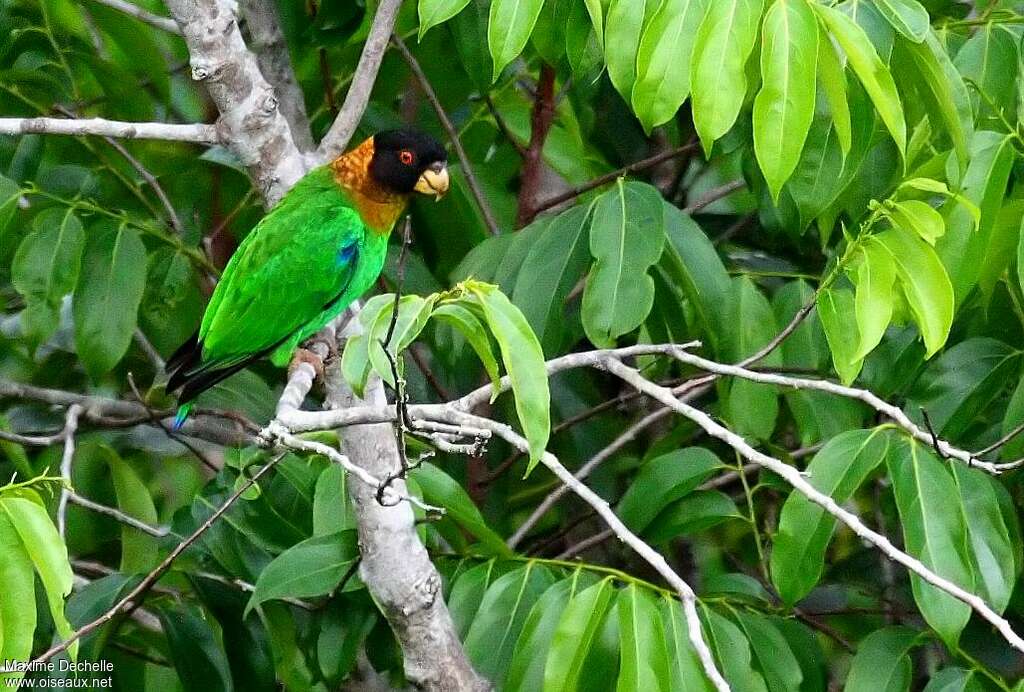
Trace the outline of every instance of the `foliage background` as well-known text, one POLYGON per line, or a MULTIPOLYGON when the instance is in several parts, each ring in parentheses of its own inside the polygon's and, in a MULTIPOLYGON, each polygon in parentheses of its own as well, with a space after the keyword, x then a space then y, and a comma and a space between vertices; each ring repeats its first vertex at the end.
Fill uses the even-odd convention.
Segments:
MULTIPOLYGON (((428 295, 470 278, 497 283, 528 318, 548 359, 587 347, 702 340, 702 353, 721 362, 739 362, 770 342, 812 299, 817 305, 782 344, 755 365, 773 372, 837 379, 871 390, 960 448, 1009 462, 1024 454, 1024 438, 1001 439, 1024 423, 1021 150, 1021 7, 1016 2, 733 0, 424 0, 405 4, 397 24, 455 126, 501 234, 494 236, 458 165, 452 193, 438 204, 417 204, 403 292, 428 295), (662 161, 537 216, 544 202, 622 166, 664 153, 662 161)), ((635 429, 659 409, 604 373, 572 370, 551 379, 552 450, 573 470, 600 455, 587 482, 699 592, 706 638, 735 690, 1016 689, 1024 660, 964 605, 909 576, 805 500, 684 420, 663 416, 635 429)), ((0 257, 4 314, 0 324, 5 430, 26 435, 57 435, 65 426, 65 408, 45 405, 10 382, 132 400, 129 373, 156 411, 167 407, 157 364, 195 329, 219 268, 263 212, 260 195, 227 147, 30 134, 0 138, 0 257)), ((420 531, 445 579, 445 596, 476 670, 506 689, 701 689, 706 685, 661 578, 609 534, 591 510, 570 496, 528 520, 557 482, 542 468, 523 479, 527 460, 496 441, 480 456, 441 454, 410 476, 414 490, 449 512, 420 531)), ((333 689, 362 685, 368 675, 402 685, 401 651, 354 572, 357 549, 341 471, 321 457, 289 457, 179 561, 134 617, 116 621, 82 640, 78 658, 113 660, 118 689, 333 689)), ((0 490, 2 659, 27 647, 38 654, 55 636, 96 617, 237 488, 263 454, 252 447, 175 439, 157 425, 91 422, 78 428, 70 481, 78 494, 170 532, 154 537, 72 502, 66 517, 67 562, 52 523, 59 486, 45 479, 0 490), (16 615, 35 600, 38 620, 16 615)), ((992 476, 940 455, 858 401, 725 378, 696 402, 762 449, 810 472, 809 480, 930 568, 981 596, 1020 629, 1019 473, 992 476)), ((0 114, 212 123, 217 111, 191 77, 182 40, 96 2, 3 0, 0 11, 0 114)), ((277 9, 315 136, 328 130, 353 71, 374 10, 360 2, 278 3, 277 9)), ((445 401, 487 380, 472 346, 449 325, 433 319, 406 352, 408 394, 416 402, 445 401)), ((390 50, 357 137, 408 122, 446 138, 428 99, 397 50, 390 50)), ((260 365, 217 387, 201 404, 265 424, 281 391, 282 373, 260 365)), ((4 439, 0 472, 21 482, 61 468, 62 444, 24 445, 4 439)), ((650 356, 637 362, 647 377, 679 385, 698 373, 650 356)), ((494 403, 494 417, 517 422, 507 396, 494 403)), ((382 284, 396 285, 397 243, 382 284)))

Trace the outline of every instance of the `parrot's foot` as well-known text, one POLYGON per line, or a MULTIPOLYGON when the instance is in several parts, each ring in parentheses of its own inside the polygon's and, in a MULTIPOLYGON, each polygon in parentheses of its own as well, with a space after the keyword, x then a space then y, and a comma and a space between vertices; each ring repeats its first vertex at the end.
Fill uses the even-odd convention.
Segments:
POLYGON ((317 379, 323 380, 325 370, 324 359, 311 350, 300 347, 295 350, 289 364, 288 371, 289 378, 293 375, 296 369, 303 363, 308 364, 313 368, 317 379))
POLYGON ((300 345, 299 349, 310 351, 315 354, 326 354, 321 358, 325 363, 334 360, 338 355, 337 345, 334 339, 316 335, 300 345))

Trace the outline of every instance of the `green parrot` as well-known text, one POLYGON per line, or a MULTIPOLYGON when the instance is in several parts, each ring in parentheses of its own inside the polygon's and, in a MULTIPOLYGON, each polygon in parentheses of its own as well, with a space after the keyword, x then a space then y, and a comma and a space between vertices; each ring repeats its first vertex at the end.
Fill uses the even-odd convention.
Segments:
POLYGON ((414 192, 441 197, 449 187, 445 150, 434 138, 409 129, 380 132, 328 164, 312 170, 291 189, 245 238, 230 260, 208 304, 198 331, 171 356, 167 363, 168 392, 179 391, 175 429, 182 427, 198 394, 266 355, 277 366, 287 366, 296 347, 321 329, 372 286, 383 268, 389 235, 414 192))

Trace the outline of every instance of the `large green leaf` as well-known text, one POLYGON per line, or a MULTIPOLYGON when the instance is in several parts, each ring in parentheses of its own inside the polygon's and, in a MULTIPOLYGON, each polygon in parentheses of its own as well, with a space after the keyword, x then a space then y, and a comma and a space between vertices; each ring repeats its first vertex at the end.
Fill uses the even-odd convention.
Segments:
POLYGON ((637 75, 637 59, 645 15, 658 5, 657 0, 611 0, 605 17, 604 52, 609 77, 613 85, 628 103, 637 75))
POLYGON ((678 537, 703 531, 727 520, 737 518, 746 520, 748 517, 740 512, 732 498, 718 490, 697 490, 670 504, 653 519, 644 535, 651 543, 657 544, 666 542, 678 537))
POLYGON ((518 640, 531 609, 538 600, 556 581, 550 570, 531 561, 525 566, 505 574, 493 582, 483 597, 477 616, 474 620, 465 639, 466 652, 478 672, 496 684, 500 684, 506 676, 518 640))
POLYGON ((681 604, 671 596, 663 595, 659 603, 659 613, 661 617, 661 626, 664 630, 670 661, 670 690, 686 690, 690 692, 712 692, 714 688, 706 677, 698 657, 689 638, 688 627, 681 604))
POLYGON ((669 690, 671 681, 669 660, 665 632, 662 628, 656 603, 647 590, 633 583, 620 590, 616 602, 620 640, 620 664, 617 691, 630 692, 634 690, 669 690))
MULTIPOLYGON (((825 553, 836 524, 836 519, 801 493, 792 492, 783 507, 771 555, 771 572, 772 580, 783 600, 790 605, 807 595, 820 580, 824 567, 825 553)), ((880 463, 886 458, 889 442, 886 434, 876 429, 849 431, 829 440, 808 465, 809 482, 817 489, 833 498, 838 503, 846 502, 880 463)))
POLYGON ((559 692, 563 690, 576 689, 584 664, 609 610, 615 591, 611 578, 607 578, 574 596, 562 613, 546 656, 543 691, 548 692, 559 692))
POLYGON ((859 344, 854 357, 862 360, 878 345, 891 321, 894 307, 894 289, 896 277, 895 264, 890 253, 872 242, 861 246, 860 263, 854 276, 856 285, 855 306, 856 319, 859 335, 859 344))
POLYGON ((851 118, 847 94, 846 74, 843 66, 839 61, 835 48, 828 34, 819 25, 818 29, 818 53, 817 57, 818 77, 828 103, 835 131, 844 154, 849 154, 852 144, 852 133, 851 118))
POLYGON ((1006 490, 988 475, 976 469, 969 468, 962 464, 953 464, 951 468, 959 491, 964 523, 970 542, 970 556, 979 595, 999 613, 1007 607, 1017 578, 1020 565, 1019 557, 1021 549, 1018 530, 1011 530, 1000 508, 1000 495, 1005 494, 1006 490))
POLYGON ((616 508, 617 515, 635 532, 643 532, 662 509, 691 492, 715 470, 722 466, 721 462, 712 452, 700 447, 691 447, 673 451, 650 460, 643 465, 616 508))
POLYGON ((704 634, 708 645, 718 662, 721 672, 736 692, 767 692, 767 687, 762 677, 752 666, 752 657, 749 642, 741 630, 727 618, 708 608, 703 608, 704 634))
POLYGON ((665 0, 644 29, 636 58, 636 77, 631 96, 632 106, 646 132, 670 120, 690 93, 691 61, 696 33, 706 10, 707 0, 665 0))
POLYGON ((777 205, 782 187, 796 167, 814 115, 815 104, 818 27, 813 13, 805 0, 776 0, 765 16, 762 28, 761 68, 762 86, 753 103, 753 135, 755 152, 773 199, 777 205))
MULTIPOLYGON (((0 512, 0 545, 4 545, 4 559, 0 560, 0 590, 5 595, 0 600, 0 658, 6 662, 29 662, 37 618, 35 603, 34 575, 31 561, 14 526, 5 513, 0 512)), ((0 673, 0 680, 5 684, 23 677, 24 673, 0 673)))
POLYGON ((590 230, 590 249, 595 261, 587 279, 583 295, 581 317, 588 338, 599 347, 613 347, 616 338, 632 331, 644 321, 653 305, 654 283, 647 271, 661 256, 665 238, 661 196, 652 186, 621 180, 597 201, 590 230))
MULTIPOLYGON (((73 630, 64 612, 64 601, 71 592, 74 577, 69 560, 66 546, 43 505, 25 496, 7 495, 0 497, 0 512, 14 528, 44 587, 50 613, 58 633, 63 638, 69 637, 73 630)), ((77 646, 74 642, 69 649, 72 658, 77 657, 77 646)), ((18 551, 13 545, 11 550, 18 551)))
POLYGON ((446 303, 434 310, 431 317, 450 325, 460 333, 471 346, 483 365, 492 383, 492 401, 500 392, 500 375, 497 360, 494 353, 489 336, 482 323, 469 309, 457 303, 446 303))
POLYGON ((317 480, 314 493, 312 523, 314 536, 323 536, 355 528, 355 521, 349 498, 346 491, 347 476, 343 468, 338 464, 330 464, 320 474, 317 480))
MULTIPOLYGON (((132 466, 111 450, 107 450, 112 477, 119 508, 128 515, 150 525, 155 525, 158 521, 157 512, 147 488, 132 466)), ((156 565, 159 557, 156 538, 130 526, 121 526, 121 571, 126 574, 146 573, 156 565)))
POLYGON ((966 81, 975 83, 987 98, 983 98, 975 91, 971 90, 971 97, 981 120, 990 118, 997 121, 1000 112, 1011 114, 1015 108, 1014 90, 1006 88, 1006 75, 1011 74, 1017 69, 1017 50, 1014 37, 1004 26, 994 21, 978 28, 956 54, 953 63, 966 81))
POLYGON ((480 302, 489 327, 498 343, 504 364, 510 378, 515 400, 516 411, 528 442, 530 457, 527 473, 538 463, 545 450, 550 433, 550 396, 543 353, 535 335, 521 312, 496 287, 484 284, 473 283, 470 290, 480 302))
POLYGON ((877 244, 889 252, 894 260, 898 282, 926 346, 926 358, 930 357, 945 344, 952 323, 954 308, 954 293, 949 277, 934 249, 911 232, 901 228, 895 228, 871 237, 867 242, 877 244))
POLYGON ((166 634, 171 655, 185 692, 232 692, 234 685, 228 661, 212 626, 195 606, 181 604, 173 608, 164 606, 157 610, 163 630, 166 634))
POLYGON ((858 356, 861 342, 856 317, 855 298, 853 292, 845 288, 830 288, 819 291, 816 308, 829 345, 835 370, 844 384, 851 384, 860 372, 864 359, 858 356))
POLYGON ((787 692, 800 689, 803 678, 801 668, 788 643, 779 631, 769 619, 761 615, 748 612, 736 612, 736 619, 746 635, 768 688, 772 692, 787 692))
POLYGON ((887 204, 887 211, 894 225, 913 232, 930 245, 935 245, 937 240, 945 233, 945 222, 940 213, 928 203, 918 200, 908 200, 887 204))
POLYGON ((493 60, 493 71, 492 80, 496 81, 505 67, 523 51, 529 39, 543 4, 543 0, 495 0, 491 3, 487 33, 489 50, 493 60))
POLYGON ((146 280, 146 257, 145 248, 137 232, 125 226, 93 227, 86 243, 79 281, 74 293, 73 312, 75 327, 75 342, 79 356, 90 377, 96 379, 110 371, 120 360, 130 345, 146 280))
POLYGON ((548 588, 532 607, 524 624, 514 648, 505 683, 505 690, 527 692, 540 689, 543 685, 545 666, 547 653, 564 609, 574 595, 575 580, 571 578, 559 582, 548 588))
POLYGON ((971 209, 964 203, 953 204, 947 219, 947 231, 937 243, 936 248, 953 284, 957 302, 961 304, 979 280, 1014 161, 1013 137, 1001 133, 978 130, 971 143, 971 159, 962 181, 960 193, 967 201, 977 206, 980 215, 976 222, 971 209))
POLYGON ((908 55, 910 63, 916 68, 920 83, 926 88, 919 89, 925 98, 925 102, 932 114, 931 120, 935 125, 939 120, 943 123, 952 141, 963 170, 969 159, 968 143, 973 136, 973 117, 970 98, 963 80, 940 41, 929 28, 924 34, 922 43, 898 42, 901 49, 897 56, 908 55))
POLYGON ((511 555, 511 551, 501 537, 490 528, 464 488, 448 474, 432 464, 422 462, 410 475, 419 486, 425 502, 445 508, 446 517, 453 520, 464 530, 479 540, 481 545, 487 552, 506 556, 511 555))
MULTIPOLYGON (((768 343, 778 333, 772 309, 767 299, 748 277, 739 277, 733 280, 733 289, 727 313, 728 317, 730 350, 729 360, 735 362, 752 355, 768 343)), ((735 379, 729 384, 723 415, 737 433, 759 439, 768 439, 773 432, 778 414, 778 392, 776 387, 741 379, 735 379)), ((781 364, 781 356, 776 350, 760 361, 762 365, 774 366, 781 364)))
POLYGON ((448 20, 463 10, 470 0, 419 0, 418 4, 419 26, 419 38, 422 42, 423 37, 429 29, 448 20))
POLYGON ((916 0, 874 0, 874 5, 878 10, 893 27, 897 31, 908 39, 916 43, 924 41, 930 27, 930 20, 927 10, 916 0))
POLYGON ((530 249, 519 270, 512 299, 532 326, 546 354, 553 356, 561 350, 565 329, 565 301, 585 271, 589 262, 588 241, 592 205, 578 205, 554 218, 530 249))
MULTIPOLYGON (((395 324, 387 350, 393 355, 399 353, 415 340, 425 326, 431 314, 437 296, 425 298, 414 295, 400 296, 395 324)), ((380 312, 367 333, 367 347, 369 360, 377 374, 390 385, 395 386, 390 359, 385 353, 385 342, 394 315, 393 296, 389 296, 391 300, 388 307, 380 312)), ((400 367, 400 359, 396 358, 396 366, 400 367)))
MULTIPOLYGON (((289 597, 308 597, 324 595, 335 589, 358 557, 358 549, 355 531, 349 530, 310 538, 293 546, 274 559, 260 574, 251 598, 246 608, 247 612, 268 600, 289 597)), ((353 586, 351 579, 345 588, 353 586)))
POLYGON ((900 152, 904 152, 906 148, 906 126, 901 102, 892 76, 888 68, 879 56, 864 30, 843 13, 829 6, 813 3, 813 8, 845 53, 851 67, 865 88, 887 128, 891 134, 900 152))
POLYGON ((693 49, 691 85, 694 123, 705 151, 709 153, 714 142, 731 129, 742 107, 747 91, 745 64, 755 44, 763 8, 763 0, 721 0, 711 2, 698 30, 693 49))
MULTIPOLYGON (((906 550, 931 570, 968 590, 972 590, 974 580, 966 552, 967 538, 961 512, 949 511, 949 498, 957 498, 958 490, 949 472, 931 450, 915 440, 903 439, 892 446, 887 462, 901 520, 906 550)), ((969 606, 911 574, 911 584, 915 600, 924 618, 949 646, 954 647, 971 614, 969 606)))
POLYGON ((885 627, 873 632, 862 640, 853 659, 843 692, 905 692, 909 689, 912 676, 912 667, 908 653, 918 640, 918 633, 906 627, 885 627))

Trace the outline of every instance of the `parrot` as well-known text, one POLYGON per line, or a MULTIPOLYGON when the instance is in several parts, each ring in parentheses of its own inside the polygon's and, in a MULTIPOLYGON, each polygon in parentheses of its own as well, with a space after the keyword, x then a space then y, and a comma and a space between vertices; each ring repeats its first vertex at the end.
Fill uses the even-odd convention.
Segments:
POLYGON ((415 192, 440 199, 450 187, 446 151, 436 139, 415 129, 398 129, 379 132, 331 162, 311 170, 292 187, 243 240, 230 259, 208 303, 198 329, 166 362, 167 393, 177 393, 178 409, 173 428, 181 429, 200 393, 265 356, 277 367, 287 367, 297 346, 311 337, 372 287, 384 267, 390 233, 415 192))

